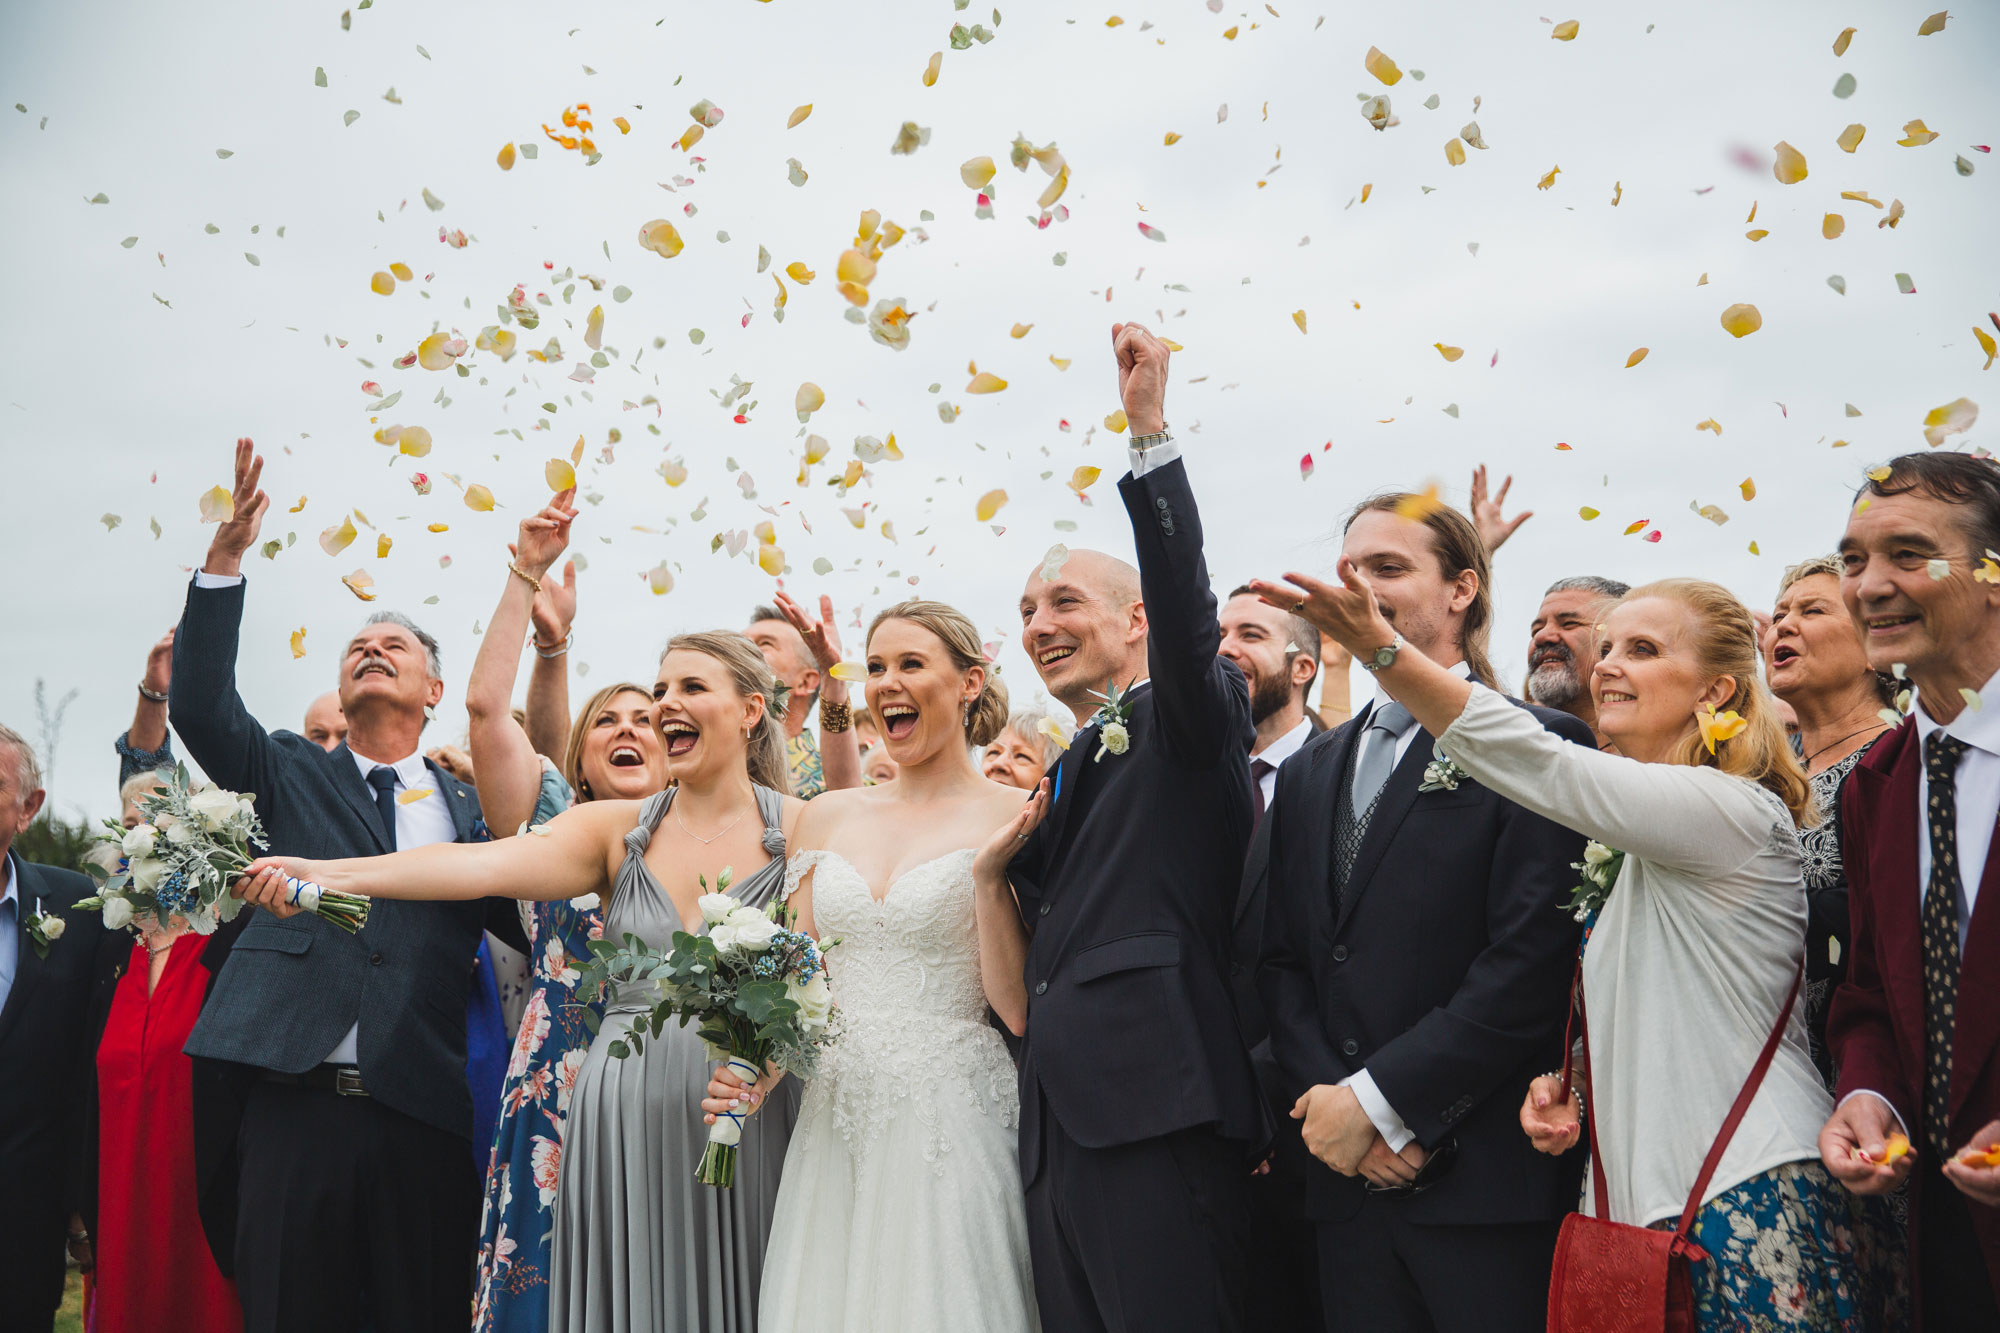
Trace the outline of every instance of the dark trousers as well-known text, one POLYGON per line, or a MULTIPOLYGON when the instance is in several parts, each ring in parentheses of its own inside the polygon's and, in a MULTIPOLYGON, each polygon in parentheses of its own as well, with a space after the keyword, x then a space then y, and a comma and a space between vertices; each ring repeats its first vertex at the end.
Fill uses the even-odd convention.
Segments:
MULTIPOLYGON (((33 1180, 24 1188, 10 1188, 0 1193, 0 1333, 49 1333, 62 1298, 65 1276, 66 1213, 52 1202, 62 1196, 63 1186, 60 1180, 33 1180)), ((19 1170, 20 1163, 9 1163, 8 1170, 19 1170)))
POLYGON ((1392 1196, 1369 1196, 1353 1219, 1317 1225, 1320 1273, 1326 1331, 1336 1333, 1539 1333, 1547 1327, 1547 1297, 1559 1221, 1488 1225, 1426 1225, 1407 1221, 1403 1201, 1392 1196))
POLYGON ((1917 1230, 1918 1288, 1924 1333, 1991 1333, 2000 1327, 2000 1308, 1965 1196, 1941 1174, 1933 1154, 1918 1158, 1923 1175, 1916 1217, 1912 1220, 1917 1230))
POLYGON ((1295 1122, 1279 1117, 1268 1172, 1250 1180, 1249 1279, 1245 1326, 1271 1333, 1320 1329, 1322 1325, 1318 1254, 1314 1225, 1304 1218, 1305 1177, 1307 1170, 1329 1170, 1307 1153, 1295 1122))
POLYGON ((479 1206, 478 1175, 464 1139, 386 1108, 372 1099, 259 1081, 250 1090, 240 1132, 240 1209, 235 1247, 237 1290, 243 1306, 246 1333, 349 1333, 364 1325, 379 1333, 415 1333, 469 1326, 479 1206))
POLYGON ((1038 1308, 1044 1333, 1230 1333, 1240 1329, 1246 1291, 1249 1162, 1244 1145, 1220 1138, 1207 1128, 1194 1128, 1128 1145, 1099 1149, 1085 1148, 1071 1139, 1044 1103, 1025 1112, 1043 1116, 1041 1167, 1025 1198, 1038 1308))

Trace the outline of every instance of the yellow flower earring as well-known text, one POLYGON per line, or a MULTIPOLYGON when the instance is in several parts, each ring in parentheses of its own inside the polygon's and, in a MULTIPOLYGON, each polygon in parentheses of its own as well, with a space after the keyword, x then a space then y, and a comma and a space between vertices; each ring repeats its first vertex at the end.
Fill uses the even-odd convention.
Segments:
POLYGON ((1732 710, 1717 712, 1712 704, 1703 704, 1704 713, 1697 713, 1696 719, 1700 734, 1711 756, 1715 755, 1717 743, 1734 738, 1747 728, 1748 721, 1732 710))

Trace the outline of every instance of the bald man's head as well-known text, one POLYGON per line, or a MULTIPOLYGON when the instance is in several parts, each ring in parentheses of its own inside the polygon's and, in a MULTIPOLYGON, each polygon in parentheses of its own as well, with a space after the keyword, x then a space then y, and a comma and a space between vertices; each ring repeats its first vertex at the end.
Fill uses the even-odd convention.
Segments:
POLYGON ((1084 549, 1052 557, 1030 573, 1020 600, 1023 646, 1049 691, 1081 718, 1098 704, 1090 691, 1103 691, 1108 680, 1122 687, 1146 675, 1146 621, 1138 570, 1127 562, 1103 552, 1084 549))
POLYGON ((330 753, 345 741, 348 730, 348 723, 342 710, 338 691, 321 695, 309 705, 303 721, 302 732, 308 740, 330 753))

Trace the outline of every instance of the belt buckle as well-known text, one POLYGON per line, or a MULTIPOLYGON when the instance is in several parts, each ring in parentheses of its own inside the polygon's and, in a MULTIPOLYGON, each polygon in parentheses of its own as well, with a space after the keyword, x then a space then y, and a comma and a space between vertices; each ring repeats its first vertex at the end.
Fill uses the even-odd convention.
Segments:
POLYGON ((358 1069, 340 1068, 335 1071, 333 1089, 337 1095, 348 1096, 369 1096, 363 1084, 358 1069))

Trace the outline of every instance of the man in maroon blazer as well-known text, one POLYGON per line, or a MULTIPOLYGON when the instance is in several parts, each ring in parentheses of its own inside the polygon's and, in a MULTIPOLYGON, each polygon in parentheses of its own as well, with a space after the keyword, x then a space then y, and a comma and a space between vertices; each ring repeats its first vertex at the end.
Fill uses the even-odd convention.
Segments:
POLYGON ((2000 853, 1992 844, 2000 811, 2000 565, 1986 554, 2000 546, 2000 466, 1964 453, 1927 453, 1902 456, 1861 489, 1840 545, 1843 599, 1863 635, 1872 667, 1902 676, 1915 688, 1911 713, 1857 764, 1842 794, 1842 852, 1850 887, 1852 939, 1849 976, 1832 1005, 1828 1036, 1839 1071, 1837 1107, 1821 1133, 1820 1149, 1827 1168, 1856 1193, 1882 1193, 1910 1178, 1912 1270, 1925 1330, 2000 1330, 2000 1168, 1984 1158, 2000 1140, 2000 853), (1894 1156, 1887 1144, 1895 1131, 1907 1134, 1908 1154, 1894 1156))

